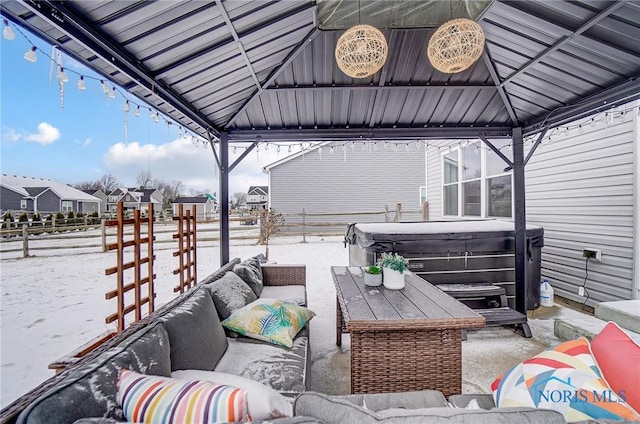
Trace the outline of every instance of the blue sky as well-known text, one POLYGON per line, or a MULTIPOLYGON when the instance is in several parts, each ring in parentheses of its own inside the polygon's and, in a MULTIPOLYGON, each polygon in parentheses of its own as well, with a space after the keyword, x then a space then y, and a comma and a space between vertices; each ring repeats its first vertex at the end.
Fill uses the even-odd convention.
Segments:
MULTIPOLYGON (((188 191, 218 191, 217 171, 210 147, 194 146, 191 140, 179 137, 177 125, 171 125, 170 131, 162 118, 158 124, 149 118, 148 110, 143 108, 139 118, 133 116, 134 106, 129 113, 127 139, 125 137, 123 104, 125 91, 121 89, 114 99, 109 99, 103 92, 99 82, 88 77, 100 77, 62 53, 62 64, 67 70, 69 80, 64 86, 64 109, 61 109, 61 98, 56 72, 50 77, 52 47, 21 28, 30 41, 25 39, 11 23, 17 37, 12 42, 0 37, 0 165, 2 173, 47 178, 69 184, 96 180, 106 174, 113 174, 126 186, 134 186, 136 175, 149 170, 154 178, 182 181, 188 191), (31 41, 38 47, 37 62, 31 63, 22 58, 31 45, 31 41), (82 91, 75 88, 80 75, 85 75, 87 89, 82 91)), ((262 167, 279 159, 272 150, 249 155, 235 170, 230 177, 230 193, 247 192, 249 185, 267 185, 267 177, 262 171, 262 167)), ((132 101, 142 104, 140 100, 131 96, 132 101)), ((236 157, 230 153, 230 161, 236 157)))

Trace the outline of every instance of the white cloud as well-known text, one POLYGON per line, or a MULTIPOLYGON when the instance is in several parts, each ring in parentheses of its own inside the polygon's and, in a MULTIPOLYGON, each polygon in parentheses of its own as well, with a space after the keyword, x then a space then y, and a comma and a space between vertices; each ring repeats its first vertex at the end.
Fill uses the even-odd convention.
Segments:
POLYGON ((42 145, 46 145, 51 144, 59 139, 61 135, 60 131, 56 128, 45 122, 38 124, 38 132, 33 134, 29 134, 24 136, 24 140, 38 143, 42 145))
POLYGON ((74 143, 79 145, 84 148, 92 144, 92 138, 86 138, 83 140, 77 140, 79 139, 74 140, 74 143))
MULTIPOLYGON (((189 139, 179 138, 161 145, 145 144, 134 142, 126 144, 120 143, 111 146, 103 158, 104 172, 114 174, 124 185, 133 185, 137 175, 141 172, 149 170, 153 178, 181 181, 185 186, 185 192, 192 190, 199 190, 219 191, 219 171, 210 147, 201 145, 194 146, 189 139)), ((263 167, 287 156, 288 149, 283 146, 278 154, 275 146, 271 145, 266 152, 263 145, 259 151, 253 150, 234 168, 230 175, 229 182, 229 191, 230 195, 236 192, 247 192, 250 185, 268 185, 268 176, 262 171, 263 167)), ((245 147, 238 147, 234 155, 232 146, 229 153, 229 165, 235 162, 243 151, 245 147)))
POLYGON ((22 135, 12 128, 4 128, 2 134, 2 141, 5 142, 15 142, 19 141, 22 137, 22 135))

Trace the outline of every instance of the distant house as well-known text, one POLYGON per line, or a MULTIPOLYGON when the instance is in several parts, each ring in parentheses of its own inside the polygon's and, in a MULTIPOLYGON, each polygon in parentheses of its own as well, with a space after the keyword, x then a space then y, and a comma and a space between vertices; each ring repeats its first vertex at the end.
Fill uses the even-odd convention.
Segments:
MULTIPOLYGON (((358 215, 325 215, 321 217, 307 217, 306 222, 382 222, 386 219, 382 213, 387 206, 394 217, 397 203, 402 204, 402 219, 412 221, 422 220, 421 206, 425 200, 426 168, 424 148, 420 146, 389 143, 382 142, 363 144, 337 142, 324 144, 290 156, 269 165, 264 168, 269 177, 269 206, 277 213, 300 214, 304 208, 306 213, 332 213, 381 212, 377 215, 366 214, 358 215)), ((295 217, 286 217, 287 224, 293 224, 295 217)))
POLYGON ((172 205, 174 217, 178 215, 179 205, 182 204, 184 212, 191 210, 192 206, 196 205, 196 215, 197 219, 210 219, 214 217, 217 212, 217 202, 214 195, 207 193, 208 194, 197 196, 180 196, 175 199, 172 205))
POLYGON ((259 210, 268 209, 269 201, 269 190, 268 186, 251 186, 248 191, 247 196, 247 200, 246 204, 248 210, 259 210))
POLYGON ((124 210, 139 210, 143 213, 147 213, 148 205, 149 203, 153 204, 154 211, 157 212, 161 211, 164 203, 164 197, 160 191, 156 189, 118 188, 109 194, 107 198, 107 212, 114 213, 117 211, 117 203, 123 203, 124 210))
POLYGON ((65 184, 47 179, 2 174, 0 181, 0 210, 20 211, 46 213, 55 213, 82 212, 86 214, 100 210, 101 199, 65 184))
POLYGON ((102 191, 101 189, 95 190, 90 189, 86 189, 84 190, 80 190, 101 200, 99 213, 101 214, 105 212, 106 212, 107 204, 107 194, 102 191))

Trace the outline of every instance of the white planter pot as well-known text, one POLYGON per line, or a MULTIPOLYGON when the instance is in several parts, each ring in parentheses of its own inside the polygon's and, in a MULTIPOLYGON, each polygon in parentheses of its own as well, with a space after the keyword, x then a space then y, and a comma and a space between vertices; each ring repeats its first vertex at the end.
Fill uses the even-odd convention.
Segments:
POLYGON ((378 286, 382 284, 383 282, 383 275, 381 274, 371 274, 364 272, 364 281, 365 285, 370 286, 378 286))
POLYGON ((389 268, 383 267, 383 282, 384 286, 388 289, 398 290, 404 288, 405 284, 404 275, 405 274, 398 271, 389 268))

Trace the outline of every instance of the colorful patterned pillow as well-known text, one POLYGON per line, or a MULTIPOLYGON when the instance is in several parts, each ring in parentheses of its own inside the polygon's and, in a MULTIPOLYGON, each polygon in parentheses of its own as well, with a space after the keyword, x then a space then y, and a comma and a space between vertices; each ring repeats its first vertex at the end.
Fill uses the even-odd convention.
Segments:
POLYGON ((547 350, 519 364, 494 381, 491 386, 496 407, 528 407, 555 410, 563 414, 567 422, 572 422, 592 419, 629 420, 640 419, 622 398, 609 388, 602 376, 589 349, 589 343, 585 338, 563 343, 552 349, 547 350))
POLYGON ((251 421, 247 403, 248 398, 245 390, 223 385, 217 385, 207 381, 183 380, 140 374, 131 370, 122 369, 119 376, 117 399, 123 410, 127 421, 163 424, 200 423, 213 423, 244 422, 251 421))
POLYGON ((293 339, 309 320, 316 314, 307 308, 291 303, 275 299, 261 298, 237 310, 221 323, 224 327, 246 336, 290 348, 293 344, 293 339))

